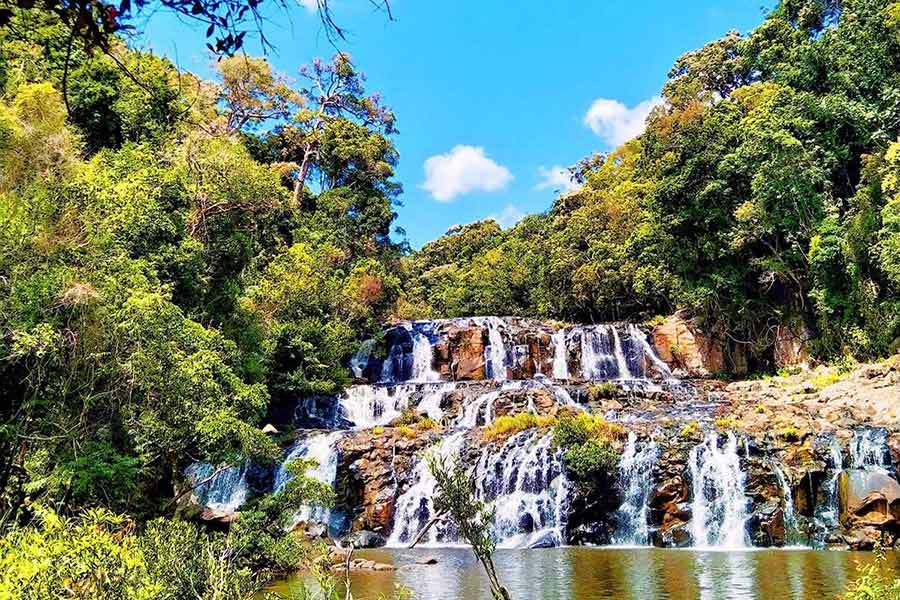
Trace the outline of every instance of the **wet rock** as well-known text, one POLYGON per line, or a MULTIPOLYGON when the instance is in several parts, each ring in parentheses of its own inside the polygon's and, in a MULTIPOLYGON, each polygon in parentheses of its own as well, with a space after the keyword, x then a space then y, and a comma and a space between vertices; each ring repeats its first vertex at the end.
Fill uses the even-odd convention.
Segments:
POLYGON ((785 544, 786 535, 783 509, 781 507, 778 500, 773 499, 756 508, 749 518, 747 524, 754 545, 766 547, 771 546, 781 546, 785 544))
MULTIPOLYGON (((484 348, 484 330, 478 326, 470 326, 464 327, 452 326, 447 329, 447 342, 448 350, 446 356, 451 361, 446 369, 450 374, 451 378, 456 381, 467 380, 481 380, 486 378, 486 368, 484 348)), ((440 371, 446 370, 442 366, 440 371)))
POLYGON ((320 522, 311 522, 306 524, 304 533, 307 538, 316 539, 327 538, 328 534, 328 525, 320 522))
MULTIPOLYGON (((349 567, 351 571, 394 571, 395 567, 389 564, 376 562, 376 561, 365 559, 352 559, 350 562, 349 567)), ((336 573, 341 573, 345 572, 347 564, 336 564, 332 566, 332 571, 336 573)))
POLYGON ((377 548, 382 547, 387 543, 386 537, 376 532, 365 530, 361 530, 350 534, 342 540, 342 544, 346 546, 352 545, 355 548, 377 548))
POLYGON ((548 531, 541 535, 535 539, 530 541, 527 547, 530 549, 547 548, 551 548, 559 546, 559 540, 555 532, 548 531))
POLYGON ((654 545, 665 547, 683 548, 691 546, 693 542, 689 523, 682 523, 675 526, 658 530, 654 535, 654 545))
POLYGON ((435 565, 439 562, 437 558, 429 556, 424 558, 418 559, 415 562, 415 564, 426 565, 435 565))

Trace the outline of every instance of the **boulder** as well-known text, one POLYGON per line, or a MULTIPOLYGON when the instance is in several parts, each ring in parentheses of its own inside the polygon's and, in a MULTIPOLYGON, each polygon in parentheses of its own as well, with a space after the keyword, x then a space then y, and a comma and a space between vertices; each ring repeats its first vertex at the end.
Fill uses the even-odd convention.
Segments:
POLYGON ((786 534, 783 510, 780 506, 778 500, 772 499, 758 507, 750 516, 747 523, 754 546, 784 546, 786 538, 786 534))
POLYGON ((452 325, 447 330, 448 350, 447 355, 450 360, 449 369, 452 379, 456 381, 465 380, 482 380, 486 378, 486 369, 484 347, 484 333, 481 327, 475 326, 460 326, 452 325))
POLYGON ((365 530, 362 530, 351 533, 342 540, 342 544, 346 546, 352 545, 355 548, 376 548, 383 547, 387 541, 383 535, 372 531, 365 530))
POLYGON ((873 527, 879 529, 894 529, 900 526, 900 483, 895 479, 883 471, 875 470, 847 469, 841 475, 839 481, 840 515, 841 522, 848 528, 855 527, 873 527))
POLYGON ((701 331, 680 312, 670 316, 661 324, 653 328, 652 335, 654 345, 660 358, 672 368, 689 376, 701 377, 726 371, 724 343, 701 331))
POLYGON ((779 325, 775 328, 774 353, 775 367, 780 368, 794 366, 808 368, 810 363, 810 355, 808 349, 808 343, 813 334, 801 323, 797 324, 779 325))

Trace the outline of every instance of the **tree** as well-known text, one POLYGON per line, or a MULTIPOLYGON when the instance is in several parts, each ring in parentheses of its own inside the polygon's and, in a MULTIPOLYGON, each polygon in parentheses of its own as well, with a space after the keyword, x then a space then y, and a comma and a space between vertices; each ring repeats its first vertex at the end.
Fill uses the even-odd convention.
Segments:
POLYGON ((475 497, 473 481, 466 468, 449 457, 434 454, 428 457, 428 467, 435 479, 436 491, 433 501, 435 514, 448 515, 466 541, 471 545, 473 552, 483 567, 489 580, 494 600, 510 600, 510 593, 500 584, 492 558, 495 551, 495 542, 492 535, 494 513, 475 497))

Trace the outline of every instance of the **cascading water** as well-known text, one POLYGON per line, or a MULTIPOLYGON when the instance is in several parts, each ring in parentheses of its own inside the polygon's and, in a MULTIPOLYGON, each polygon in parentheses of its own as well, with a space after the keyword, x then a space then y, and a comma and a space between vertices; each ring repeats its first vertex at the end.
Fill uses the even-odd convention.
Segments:
POLYGON ((648 509, 647 501, 653 486, 651 474, 658 459, 659 451, 658 445, 652 441, 646 441, 639 450, 636 433, 629 431, 627 443, 619 464, 619 482, 622 490, 623 500, 616 513, 617 529, 611 542, 616 545, 633 545, 642 546, 650 544, 650 533, 648 523, 648 509))
POLYGON ((558 450, 552 448, 551 435, 530 431, 524 431, 512 436, 500 448, 490 448, 480 456, 474 470, 477 497, 493 504, 496 511, 494 533, 501 547, 557 546, 563 543, 568 503, 568 482, 564 474, 558 450))
POLYGON ((773 460, 770 464, 777 481, 782 492, 783 508, 783 515, 785 534, 785 545, 792 545, 798 543, 800 539, 800 533, 797 516, 794 505, 792 490, 789 482, 783 470, 779 464, 773 460))
POLYGON ((821 499, 817 502, 814 512, 814 540, 818 546, 823 545, 830 531, 839 527, 839 502, 838 481, 843 468, 843 454, 839 441, 835 435, 829 434, 825 439, 828 458, 827 470, 827 478, 821 483, 820 493, 821 499))
MULTIPOLYGON (((412 543, 416 536, 434 515, 433 497, 435 492, 436 482, 429 468, 429 454, 438 457, 449 457, 458 455, 465 442, 465 431, 458 431, 445 438, 420 458, 412 474, 413 483, 397 500, 395 504, 393 529, 386 545, 390 547, 401 547, 412 543)), ((434 545, 454 542, 455 536, 447 522, 440 522, 431 527, 426 537, 421 543, 425 545, 434 545)))
POLYGON ((488 333, 489 346, 485 349, 486 355, 486 360, 490 377, 497 381, 502 381, 507 379, 507 359, 505 346, 500 328, 501 320, 495 317, 491 317, 484 320, 488 333))
MULTIPOLYGON (((313 432, 298 439, 288 452, 282 464, 277 468, 275 473, 273 491, 278 492, 283 490, 285 486, 294 476, 288 469, 288 464, 297 459, 307 459, 314 460, 316 464, 306 471, 306 475, 333 487, 337 474, 338 454, 336 444, 344 434, 341 430, 331 432, 313 432)), ((317 521, 328 525, 330 518, 330 510, 323 507, 303 507, 294 517, 290 528, 303 521, 317 521)))
POLYGON ((248 496, 248 487, 246 478, 247 464, 239 467, 227 467, 216 472, 218 468, 206 462, 198 462, 192 464, 186 469, 185 474, 189 482, 194 486, 193 493, 198 499, 200 504, 216 512, 227 515, 232 514, 245 502, 248 496))
POLYGON ((891 464, 888 443, 888 435, 887 430, 878 428, 866 428, 855 431, 850 443, 851 468, 858 469, 886 471, 891 464))
POLYGON ((565 380, 569 378, 567 355, 566 338, 567 338, 565 329, 561 329, 554 333, 551 339, 554 351, 552 367, 552 375, 554 379, 565 380))
POLYGON ((695 548, 741 548, 747 546, 747 535, 745 529, 747 518, 747 498, 744 491, 746 475, 741 467, 738 451, 738 441, 733 432, 729 432, 723 445, 719 446, 719 436, 715 433, 709 434, 702 443, 692 449, 689 456, 689 466, 692 482, 692 509, 691 532, 695 548))

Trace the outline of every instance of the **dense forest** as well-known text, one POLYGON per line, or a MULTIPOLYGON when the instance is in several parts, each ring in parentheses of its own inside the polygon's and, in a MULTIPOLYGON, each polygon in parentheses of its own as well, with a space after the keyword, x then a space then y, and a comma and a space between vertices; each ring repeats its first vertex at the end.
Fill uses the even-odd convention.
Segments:
MULTIPOLYGON (((167 60, 111 39, 105 52, 71 44, 70 30, 55 16, 17 9, 0 30, 0 520, 6 526, 43 520, 44 532, 18 531, 18 548, 36 547, 36 535, 84 536, 85 543, 112 544, 131 522, 105 511, 128 514, 139 523, 171 513, 184 468, 194 460, 271 462, 282 454, 275 440, 261 431, 267 416, 307 394, 334 394, 351 380, 346 363, 363 339, 376 337, 389 319, 478 315, 522 315, 571 321, 646 320, 684 308, 707 327, 751 348, 759 366, 767 366, 775 325, 808 328, 819 359, 879 357, 898 350, 900 334, 900 4, 883 0, 785 0, 747 36, 733 33, 677 59, 644 134, 609 153, 587 157, 571 170, 581 189, 558 197, 551 208, 504 231, 491 220, 464 225, 413 253, 393 224, 402 186, 394 179, 396 118, 344 53, 300 68, 297 84, 274 71, 266 60, 238 54, 216 60, 213 82, 179 70, 167 60), (87 524, 59 520, 92 508, 87 524), (102 522, 108 537, 90 534, 102 522)), ((280 510, 329 493, 298 476, 292 489, 260 503, 241 520, 248 533, 236 565, 268 566, 296 559, 277 532, 280 510)), ((144 542, 146 594, 121 597, 187 597, 161 588, 165 565, 190 564, 165 552, 199 532, 179 522, 155 521, 144 542)), ((215 550, 221 538, 202 538, 215 550)))

